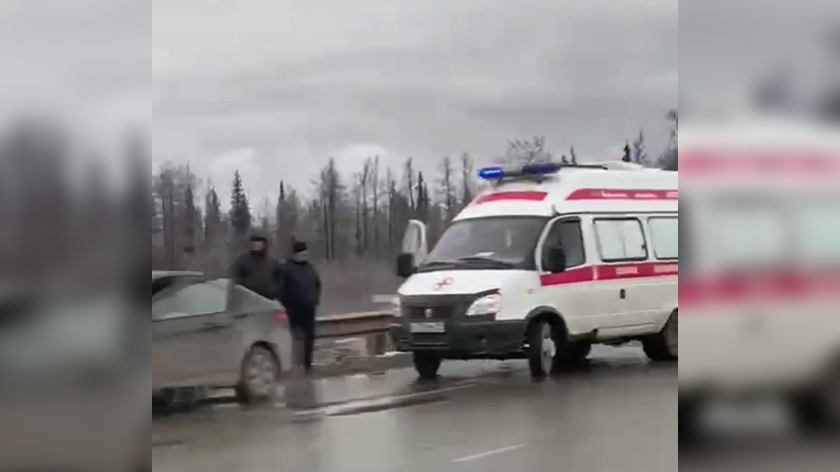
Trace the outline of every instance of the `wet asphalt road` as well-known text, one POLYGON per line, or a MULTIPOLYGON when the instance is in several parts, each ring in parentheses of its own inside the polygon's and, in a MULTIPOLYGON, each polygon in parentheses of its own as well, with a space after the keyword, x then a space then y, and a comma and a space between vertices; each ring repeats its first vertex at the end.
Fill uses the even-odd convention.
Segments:
POLYGON ((531 382, 524 362, 455 362, 444 365, 441 380, 432 384, 418 384, 412 370, 392 371, 384 375, 327 380, 290 386, 284 396, 288 406, 268 407, 245 411, 235 406, 215 406, 155 421, 152 439, 153 468, 157 472, 182 471, 221 472, 302 471, 345 472, 509 471, 516 470, 611 472, 653 472, 678 470, 677 366, 649 366, 638 348, 596 348, 590 368, 540 383, 531 382))

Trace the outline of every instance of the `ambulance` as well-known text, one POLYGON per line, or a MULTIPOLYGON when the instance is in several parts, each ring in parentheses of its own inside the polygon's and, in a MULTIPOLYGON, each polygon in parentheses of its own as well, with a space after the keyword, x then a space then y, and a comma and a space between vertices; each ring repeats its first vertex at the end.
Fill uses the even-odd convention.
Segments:
POLYGON ((678 356, 678 174, 622 162, 609 162, 590 165, 565 165, 550 163, 484 168, 478 174, 487 187, 455 218, 430 252, 425 224, 410 221, 396 269, 404 280, 394 306, 399 321, 391 330, 398 351, 412 353, 415 367, 421 378, 435 378, 443 359, 527 359, 534 378, 542 378, 586 359, 594 343, 617 345, 639 340, 651 361, 676 363, 678 356))
POLYGON ((682 357, 679 364, 680 428, 691 428, 710 400, 764 396, 785 399, 793 418, 807 430, 840 427, 840 230, 840 132, 817 123, 764 116, 683 127, 680 139, 680 182, 683 229, 683 276, 680 287, 682 357))

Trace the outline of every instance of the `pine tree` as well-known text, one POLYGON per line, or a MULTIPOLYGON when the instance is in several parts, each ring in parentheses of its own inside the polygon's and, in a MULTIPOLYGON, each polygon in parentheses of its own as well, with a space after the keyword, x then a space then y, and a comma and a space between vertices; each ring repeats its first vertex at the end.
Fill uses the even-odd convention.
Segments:
POLYGON ((242 235, 248 233, 251 228, 251 215, 247 196, 245 192, 239 170, 235 172, 232 188, 231 199, 231 211, 230 215, 232 227, 236 235, 242 235))

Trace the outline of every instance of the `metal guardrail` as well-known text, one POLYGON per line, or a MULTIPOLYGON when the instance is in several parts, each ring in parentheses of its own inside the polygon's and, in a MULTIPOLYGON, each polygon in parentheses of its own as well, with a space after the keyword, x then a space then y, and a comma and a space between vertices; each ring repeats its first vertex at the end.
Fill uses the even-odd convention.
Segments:
POLYGON ((326 316, 317 318, 317 329, 316 333, 318 338, 335 338, 376 334, 380 333, 387 332, 390 326, 397 320, 391 311, 375 311, 372 312, 326 316))
MULTIPOLYGON (((324 316, 317 319, 316 335, 318 339, 335 339, 353 337, 364 337, 367 341, 367 346, 370 354, 377 355, 390 351, 393 345, 390 335, 389 328, 398 321, 391 309, 383 310, 378 311, 324 316)), ((387 297, 389 301, 393 296, 378 295, 373 297, 374 303, 382 304, 387 297)))

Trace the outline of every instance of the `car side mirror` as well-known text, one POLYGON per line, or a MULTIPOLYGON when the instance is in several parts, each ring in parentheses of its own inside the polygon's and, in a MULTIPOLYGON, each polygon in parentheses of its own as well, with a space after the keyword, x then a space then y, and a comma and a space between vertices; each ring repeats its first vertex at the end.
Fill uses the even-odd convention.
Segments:
POLYGON ((567 263, 567 259, 565 251, 563 247, 557 246, 558 247, 553 247, 548 250, 548 267, 544 268, 551 273, 563 273, 566 269, 567 263))
POLYGON ((407 253, 403 253, 397 256, 396 265, 396 271, 398 276, 402 278, 408 278, 416 272, 416 268, 414 262, 414 258, 413 254, 407 253))

